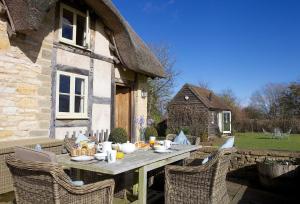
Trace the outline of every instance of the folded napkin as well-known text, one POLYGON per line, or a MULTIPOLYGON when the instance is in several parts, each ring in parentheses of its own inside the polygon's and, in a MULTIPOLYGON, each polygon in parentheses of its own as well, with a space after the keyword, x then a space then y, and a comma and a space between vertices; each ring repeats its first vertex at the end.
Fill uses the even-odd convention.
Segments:
POLYGON ((179 135, 176 136, 174 140, 174 143, 178 144, 191 145, 190 141, 188 140, 186 136, 183 132, 182 130, 179 134, 179 135))
POLYGON ((79 134, 77 138, 76 139, 75 143, 78 144, 83 141, 89 141, 89 138, 82 134, 79 134))
POLYGON ((232 148, 234 144, 234 137, 235 136, 231 137, 228 139, 226 141, 220 148, 221 149, 232 148))
MULTIPOLYGON (((233 136, 228 139, 226 141, 219 149, 223 149, 232 148, 234 145, 234 136, 233 136)), ((210 154, 209 156, 205 158, 202 162, 202 164, 203 164, 207 163, 211 158, 212 160, 212 156, 210 154)))

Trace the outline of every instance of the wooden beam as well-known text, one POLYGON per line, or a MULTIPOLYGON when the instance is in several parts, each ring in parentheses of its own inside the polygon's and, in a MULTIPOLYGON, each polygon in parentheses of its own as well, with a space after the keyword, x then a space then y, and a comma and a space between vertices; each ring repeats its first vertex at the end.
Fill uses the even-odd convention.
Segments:
POLYGON ((105 97, 99 97, 93 96, 93 103, 96 104, 111 104, 111 98, 105 97))
POLYGON ((52 69, 51 76, 51 113, 50 130, 50 136, 51 138, 55 138, 55 128, 56 110, 56 89, 57 83, 56 85, 57 75, 57 71, 56 67, 57 59, 57 50, 58 49, 54 48, 52 50, 52 56, 51 65, 52 69))
POLYGON ((55 127, 88 127, 88 122, 89 124, 88 120, 61 120, 57 119, 59 120, 55 120, 55 127))
POLYGON ((59 42, 54 42, 54 46, 57 48, 70 52, 81 55, 89 57, 93 59, 96 59, 100 60, 114 64, 115 63, 113 59, 96 53, 94 51, 85 49, 84 48, 80 48, 69 45, 59 42))
POLYGON ((115 68, 113 64, 111 67, 111 129, 112 131, 115 127, 115 99, 116 91, 115 74, 115 68))
POLYGON ((56 66, 57 70, 62 71, 69 72, 82 75, 89 76, 89 70, 84 69, 82 68, 69 66, 67 65, 57 64, 56 66))

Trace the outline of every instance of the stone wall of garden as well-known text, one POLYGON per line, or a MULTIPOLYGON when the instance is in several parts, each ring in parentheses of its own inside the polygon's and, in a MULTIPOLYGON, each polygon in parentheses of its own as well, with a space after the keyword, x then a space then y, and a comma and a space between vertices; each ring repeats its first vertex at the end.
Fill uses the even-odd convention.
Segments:
MULTIPOLYGON (((236 153, 233 154, 230 163, 229 171, 230 171, 229 175, 235 177, 244 178, 246 179, 257 178, 257 171, 256 162, 259 162, 265 160, 266 158, 272 160, 300 160, 300 152, 287 151, 279 150, 258 150, 242 149, 238 149, 236 153)), ((213 151, 217 149, 213 147, 204 147, 199 153, 200 157, 204 158, 208 155, 213 151)))

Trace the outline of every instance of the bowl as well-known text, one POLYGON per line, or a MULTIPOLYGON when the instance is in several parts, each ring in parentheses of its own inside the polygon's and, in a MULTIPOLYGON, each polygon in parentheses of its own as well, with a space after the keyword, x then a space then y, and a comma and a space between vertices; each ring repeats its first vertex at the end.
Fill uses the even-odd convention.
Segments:
POLYGON ((154 148, 156 150, 166 150, 166 147, 162 145, 155 145, 154 148))
POLYGON ((123 153, 128 154, 133 153, 136 149, 135 144, 133 144, 128 142, 120 145, 120 149, 123 153))
POLYGON ((98 153, 93 156, 98 160, 105 160, 107 156, 107 153, 98 153))

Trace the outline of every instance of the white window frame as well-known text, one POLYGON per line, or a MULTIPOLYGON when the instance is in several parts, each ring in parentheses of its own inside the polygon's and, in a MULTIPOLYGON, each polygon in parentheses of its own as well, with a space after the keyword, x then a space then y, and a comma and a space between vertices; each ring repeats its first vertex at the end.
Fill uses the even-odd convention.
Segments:
POLYGON ((89 49, 90 41, 90 22, 89 11, 87 10, 86 14, 71 7, 62 3, 61 2, 60 7, 59 34, 59 40, 64 43, 72 45, 78 47, 86 49, 89 49), (63 11, 64 9, 69 11, 73 13, 73 39, 71 40, 63 37, 62 34, 62 27, 63 15, 63 11), (85 18, 86 20, 86 31, 85 46, 77 45, 76 42, 77 32, 76 34, 77 26, 77 15, 79 15, 85 18))
POLYGON ((224 120, 224 116, 225 114, 229 114, 230 127, 229 125, 230 130, 229 131, 225 131, 224 128, 224 123, 225 121, 222 122, 223 128, 223 133, 231 133, 232 127, 231 126, 232 116, 231 111, 223 111, 222 116, 223 119, 221 120, 224 120))
POLYGON ((88 117, 88 76, 81 75, 73 73, 61 71, 57 71, 56 90, 56 118, 59 119, 87 119, 88 117), (70 76, 70 106, 69 108, 70 112, 59 112, 59 95, 60 79, 60 75, 70 76), (84 80, 84 109, 83 113, 77 113, 74 111, 75 105, 75 78, 79 78, 84 80))
POLYGON ((211 124, 215 124, 215 111, 211 111, 211 124))

